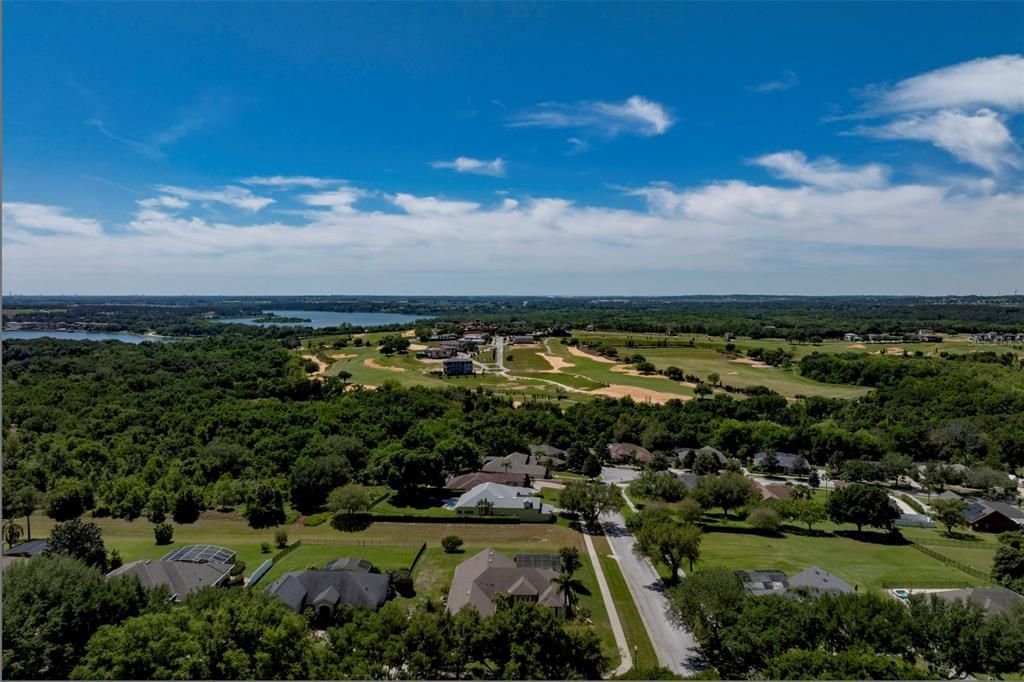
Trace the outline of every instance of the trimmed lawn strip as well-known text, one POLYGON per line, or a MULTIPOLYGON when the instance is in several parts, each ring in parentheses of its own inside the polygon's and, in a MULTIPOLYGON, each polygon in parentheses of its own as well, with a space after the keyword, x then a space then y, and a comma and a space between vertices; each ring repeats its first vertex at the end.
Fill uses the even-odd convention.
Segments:
MULTIPOLYGON (((322 569, 328 561, 345 557, 356 557, 370 561, 383 573, 395 568, 408 568, 420 547, 412 545, 402 546, 370 546, 344 545, 340 543, 336 545, 305 544, 296 548, 278 562, 259 582, 256 587, 265 589, 286 572, 304 570, 312 566, 322 569)), ((266 555, 269 559, 274 554, 266 555)))
POLYGON ((607 540, 603 535, 594 535, 592 538, 604 575, 617 610, 630 651, 634 653, 634 668, 658 666, 657 658, 646 629, 617 561, 611 555, 611 550, 607 540))

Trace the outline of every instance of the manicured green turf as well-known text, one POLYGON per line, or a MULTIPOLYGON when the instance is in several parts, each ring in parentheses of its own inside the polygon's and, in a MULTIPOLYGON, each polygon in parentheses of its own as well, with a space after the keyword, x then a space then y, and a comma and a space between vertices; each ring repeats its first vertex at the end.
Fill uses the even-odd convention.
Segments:
POLYGON ((442 506, 444 500, 456 496, 446 491, 440 490, 436 491, 423 491, 413 498, 401 499, 394 495, 374 505, 370 513, 381 515, 401 515, 450 518, 454 520, 456 516, 455 512, 442 506))
MULTIPOLYGON (((258 587, 265 589, 286 572, 304 570, 311 567, 322 569, 328 561, 345 557, 354 557, 369 560, 382 572, 396 568, 408 568, 419 549, 419 545, 392 546, 339 545, 304 544, 295 548, 281 559, 258 583, 258 587)), ((251 574, 257 566, 247 566, 247 574, 251 574)), ((268 554, 264 558, 271 558, 274 554, 268 554)))
MULTIPOLYGON (((985 583, 928 556, 909 545, 887 545, 834 535, 812 536, 787 533, 781 536, 768 536, 747 532, 716 532, 713 524, 704 535, 698 568, 716 566, 734 569, 779 569, 791 574, 813 565, 836 574, 862 589, 881 589, 883 583, 912 587, 917 583, 933 586, 942 583, 957 586, 964 584, 980 585, 985 583)), ((739 530, 746 525, 735 522, 724 524, 717 524, 739 530)), ((835 527, 830 524, 822 524, 818 527, 829 531, 835 527)))
POLYGON ((543 352, 543 346, 537 345, 527 346, 506 346, 505 351, 504 366, 513 373, 521 371, 543 371, 552 369, 551 364, 538 353, 543 352))

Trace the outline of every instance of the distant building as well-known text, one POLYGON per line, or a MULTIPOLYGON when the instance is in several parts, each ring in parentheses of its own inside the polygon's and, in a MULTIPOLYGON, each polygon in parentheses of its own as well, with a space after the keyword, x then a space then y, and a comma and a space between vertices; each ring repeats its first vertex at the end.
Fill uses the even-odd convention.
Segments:
POLYGON ((567 463, 565 451, 547 444, 541 444, 537 445, 532 445, 528 446, 530 453, 535 456, 539 463, 545 464, 552 468, 561 468, 567 463))
POLYGON ((450 376, 465 376, 473 374, 473 362, 469 358, 455 357, 444 358, 443 364, 444 374, 450 376))
POLYGON ((997 502, 979 499, 971 499, 963 513, 963 517, 972 530, 984 532, 999 532, 1024 530, 1024 511, 1002 502, 997 502))
POLYGON ((719 469, 726 467, 727 457, 719 450, 710 446, 705 446, 697 449, 689 448, 676 448, 674 451, 681 463, 691 452, 695 458, 703 453, 711 454, 717 460, 719 469))
POLYGON ((444 359, 453 357, 456 352, 456 348, 441 346, 437 346, 433 347, 430 347, 419 353, 419 357, 430 359, 444 359))
MULTIPOLYGON (((774 454, 781 471, 787 474, 796 474, 803 473, 809 470, 809 465, 806 459, 802 456, 789 453, 779 452, 775 452, 774 454)), ((765 460, 768 458, 769 452, 758 452, 753 457, 753 469, 759 471, 764 471, 765 460)))
POLYGON ((977 604, 983 608, 988 617, 1011 610, 1016 604, 1024 604, 1024 597, 1005 587, 984 587, 937 591, 932 593, 936 597, 948 601, 965 601, 977 604))
POLYGON ((536 342, 536 340, 533 336, 525 335, 518 335, 510 337, 510 343, 515 344, 532 344, 536 342))
POLYGON ((841 578, 815 566, 812 566, 790 577, 780 570, 740 570, 735 572, 745 588, 752 596, 761 596, 771 594, 791 594, 798 592, 822 593, 824 592, 851 593, 856 591, 850 584, 841 578))
POLYGON ((844 336, 844 341, 849 342, 859 342, 863 339, 857 334, 853 333, 845 333, 844 336))
POLYGON ((617 463, 629 463, 641 465, 650 463, 653 459, 653 455, 645 448, 639 445, 631 443, 614 443, 608 445, 609 456, 612 462, 617 463))
POLYGON ((495 516, 515 516, 521 519, 537 520, 542 516, 551 515, 552 509, 540 497, 536 497, 536 492, 531 488, 507 486, 495 483, 485 483, 476 486, 459 497, 454 506, 456 514, 478 514, 483 501, 489 508, 489 513, 495 516))
POLYGON ((487 548, 459 565, 455 570, 445 608, 452 614, 468 607, 477 610, 481 616, 489 616, 495 612, 494 598, 499 594, 510 594, 512 599, 532 602, 554 609, 559 616, 564 612, 565 602, 553 580, 559 575, 560 562, 557 569, 550 561, 525 561, 520 564, 520 554, 513 560, 491 548, 487 548))
POLYGON ((444 487, 449 490, 469 490, 483 483, 495 483, 512 486, 525 487, 530 477, 526 474, 509 472, 492 472, 478 471, 449 477, 444 487))
POLYGON ((485 472, 513 474, 521 476, 527 476, 531 479, 540 479, 547 478, 549 473, 549 467, 539 456, 522 453, 513 453, 504 457, 492 457, 485 459, 481 470, 485 472))

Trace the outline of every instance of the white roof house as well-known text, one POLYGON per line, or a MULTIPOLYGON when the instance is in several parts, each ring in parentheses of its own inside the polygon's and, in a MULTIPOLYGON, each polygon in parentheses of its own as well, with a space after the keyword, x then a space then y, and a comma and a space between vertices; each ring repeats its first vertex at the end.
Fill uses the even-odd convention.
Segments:
POLYGON ((535 496, 535 491, 531 488, 511 486, 490 482, 477 485, 459 497, 454 506, 455 511, 476 511, 478 503, 485 500, 491 503, 494 513, 500 513, 504 511, 531 511, 543 514, 552 512, 550 506, 544 504, 542 499, 535 496))

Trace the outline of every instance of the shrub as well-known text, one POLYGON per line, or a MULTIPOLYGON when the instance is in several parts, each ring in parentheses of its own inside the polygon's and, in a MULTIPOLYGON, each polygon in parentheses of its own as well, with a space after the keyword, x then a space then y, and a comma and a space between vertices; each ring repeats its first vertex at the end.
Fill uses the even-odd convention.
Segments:
POLYGON ((390 586, 393 591, 402 597, 412 597, 416 595, 411 572, 408 568, 400 568, 389 571, 390 586))
POLYGON ((276 545, 279 549, 285 548, 288 544, 288 534, 285 529, 281 528, 276 531, 274 537, 276 545))
POLYGON ((267 542, 262 542, 260 546, 261 550, 261 553, 270 553, 272 548, 271 543, 267 542))
POLYGON ((456 535, 448 535, 441 539, 441 544, 446 554, 456 553, 460 549, 464 542, 462 538, 456 535))
POLYGON ((777 532, 780 526, 780 516, 775 510, 767 507, 756 507, 751 511, 746 520, 754 528, 766 532, 772 533, 777 532))
POLYGON ((121 555, 117 549, 111 549, 109 553, 108 564, 108 568, 112 570, 116 569, 123 565, 123 561, 121 555))
POLYGON ((173 525, 166 523, 154 524, 154 533, 157 546, 158 545, 167 545, 172 543, 173 539, 173 525))

